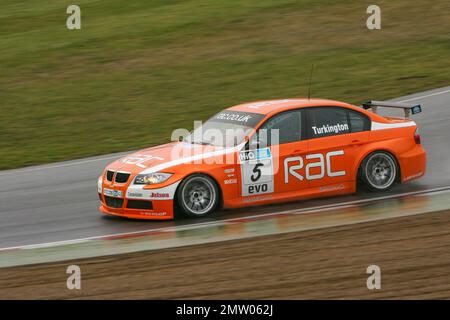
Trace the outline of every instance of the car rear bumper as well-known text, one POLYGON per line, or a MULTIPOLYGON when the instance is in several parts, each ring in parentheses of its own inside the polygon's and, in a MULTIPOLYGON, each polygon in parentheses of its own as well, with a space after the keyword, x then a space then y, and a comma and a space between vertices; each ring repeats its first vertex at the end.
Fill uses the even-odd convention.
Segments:
POLYGON ((426 152, 421 145, 417 145, 416 147, 400 156, 399 159, 401 166, 401 181, 402 183, 417 179, 425 175, 426 171, 427 157, 426 152))

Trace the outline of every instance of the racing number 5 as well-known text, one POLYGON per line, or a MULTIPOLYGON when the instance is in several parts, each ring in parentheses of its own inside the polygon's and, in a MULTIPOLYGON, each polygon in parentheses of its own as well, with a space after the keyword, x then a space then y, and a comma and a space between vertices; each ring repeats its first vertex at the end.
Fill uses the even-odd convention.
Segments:
POLYGON ((262 163, 257 163, 254 168, 253 171, 253 175, 249 178, 251 178, 252 182, 256 182, 261 178, 262 172, 260 168, 261 167, 265 165, 262 163))

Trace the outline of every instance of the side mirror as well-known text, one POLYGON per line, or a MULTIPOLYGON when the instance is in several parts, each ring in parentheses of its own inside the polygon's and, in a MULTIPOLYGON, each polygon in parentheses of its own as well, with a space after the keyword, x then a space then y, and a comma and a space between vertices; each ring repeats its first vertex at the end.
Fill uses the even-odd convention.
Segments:
POLYGON ((258 141, 256 139, 252 139, 250 142, 249 147, 250 150, 253 150, 258 149, 258 145, 259 145, 258 141))
POLYGON ((265 138, 259 137, 258 138, 260 139, 254 139, 256 138, 250 139, 249 145, 249 149, 252 150, 264 148, 268 147, 268 144, 265 138))
POLYGON ((191 131, 189 131, 185 129, 177 129, 173 131, 171 137, 171 142, 180 142, 185 141, 185 140, 188 136, 192 134, 193 130, 191 131))
POLYGON ((173 142, 182 142, 186 140, 184 139, 188 136, 183 136, 179 135, 181 136, 175 136, 171 137, 170 141, 173 142))

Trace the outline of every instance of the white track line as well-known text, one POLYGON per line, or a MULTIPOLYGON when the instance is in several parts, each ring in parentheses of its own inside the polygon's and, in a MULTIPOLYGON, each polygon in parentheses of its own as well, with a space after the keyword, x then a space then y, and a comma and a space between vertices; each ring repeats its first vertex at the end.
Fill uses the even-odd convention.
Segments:
POLYGON ((397 101, 402 103, 411 101, 418 100, 425 98, 442 94, 449 93, 450 93, 450 89, 448 90, 447 90, 439 92, 429 94, 417 97, 414 97, 409 99, 403 100, 397 101))
POLYGON ((100 161, 111 159, 119 158, 126 154, 127 153, 120 153, 122 154, 111 155, 99 158, 77 161, 52 165, 40 167, 35 167, 20 169, 12 169, 4 172, 0 172, 0 176, 13 174, 26 173, 34 171, 64 167, 82 164, 100 161))
POLYGON ((288 214, 299 214, 312 213, 329 209, 341 209, 355 206, 355 205, 408 196, 412 196, 435 193, 438 192, 450 192, 450 186, 435 188, 426 190, 409 192, 392 195, 345 202, 334 204, 318 206, 300 209, 294 209, 270 213, 253 215, 208 222, 187 225, 181 226, 167 227, 122 233, 82 238, 77 239, 60 241, 37 244, 0 248, 0 252, 5 251, 51 247, 64 245, 77 244, 94 240, 103 240, 109 238, 137 235, 144 235, 148 233, 166 231, 179 231, 186 230, 214 225, 228 224, 242 220, 281 215, 288 214))

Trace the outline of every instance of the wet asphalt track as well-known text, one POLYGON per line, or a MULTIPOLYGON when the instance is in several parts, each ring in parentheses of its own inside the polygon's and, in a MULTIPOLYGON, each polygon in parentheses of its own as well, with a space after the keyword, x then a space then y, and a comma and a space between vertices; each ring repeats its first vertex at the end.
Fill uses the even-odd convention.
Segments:
POLYGON ((427 175, 422 179, 403 185, 398 185, 388 192, 380 194, 359 193, 354 195, 268 206, 220 212, 209 218, 200 220, 179 219, 175 221, 138 221, 102 216, 97 209, 99 205, 96 188, 97 177, 106 165, 124 154, 117 154, 15 170, 0 171, 0 248, 36 244, 146 230, 217 220, 242 217, 278 211, 332 204, 388 195, 398 194, 441 187, 450 186, 450 86, 400 98, 394 100, 423 104, 423 113, 412 117, 420 126, 422 142, 428 153, 428 162, 427 175))

